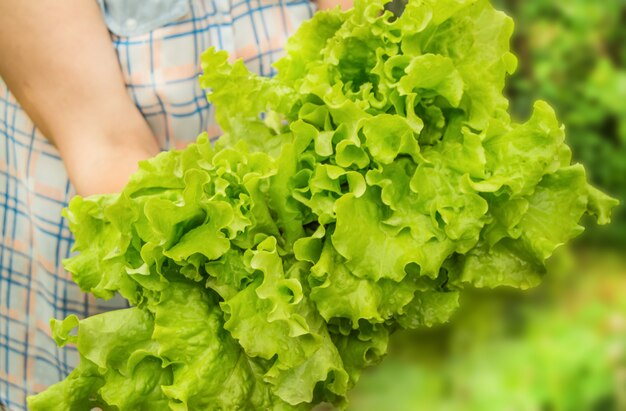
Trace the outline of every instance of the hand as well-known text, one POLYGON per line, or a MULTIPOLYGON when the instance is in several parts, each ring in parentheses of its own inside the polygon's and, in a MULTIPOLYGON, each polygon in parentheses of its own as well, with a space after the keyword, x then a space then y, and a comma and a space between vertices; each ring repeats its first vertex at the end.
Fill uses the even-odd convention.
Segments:
POLYGON ((77 193, 83 196, 119 192, 126 184, 131 174, 136 171, 138 162, 152 157, 159 153, 159 148, 148 128, 147 133, 139 131, 129 135, 121 135, 116 138, 106 137, 95 134, 88 135, 86 132, 82 137, 84 144, 70 144, 62 147, 61 152, 68 174, 77 193))

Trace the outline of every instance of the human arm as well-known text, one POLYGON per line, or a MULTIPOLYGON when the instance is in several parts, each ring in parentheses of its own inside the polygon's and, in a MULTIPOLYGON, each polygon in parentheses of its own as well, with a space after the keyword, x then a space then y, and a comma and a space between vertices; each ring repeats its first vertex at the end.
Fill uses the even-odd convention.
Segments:
POLYGON ((124 81, 110 38, 99 8, 95 0, 44 0, 34 1, 0 0, 0 75, 34 123, 58 149, 67 169, 70 178, 78 193, 84 195, 118 191, 123 187, 131 173, 136 169, 137 161, 158 154, 158 146, 148 125, 126 92, 124 81))
POLYGON ((337 6, 338 5, 344 10, 345 10, 352 7, 354 2, 352 1, 354 0, 316 0, 317 6, 318 4, 318 9, 323 10, 333 8, 337 6))

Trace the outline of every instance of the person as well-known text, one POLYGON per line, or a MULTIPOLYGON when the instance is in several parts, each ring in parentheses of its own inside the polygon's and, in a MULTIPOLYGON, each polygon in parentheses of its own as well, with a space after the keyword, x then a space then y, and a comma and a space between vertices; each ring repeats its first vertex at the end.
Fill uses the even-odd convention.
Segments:
POLYGON ((242 58, 250 69, 268 77, 274 74, 272 63, 280 57, 286 38, 317 9, 351 5, 349 0, 318 0, 316 4, 307 0, 162 0, 140 1, 116 0, 79 0, 24 2, 0 0, 0 195, 0 403, 12 410, 26 409, 26 397, 64 378, 78 362, 76 348, 58 348, 50 336, 49 320, 74 314, 84 317, 121 306, 119 300, 99 301, 81 292, 61 266, 70 253, 73 239, 61 211, 76 193, 82 196, 120 191, 140 160, 152 157, 161 150, 185 146, 204 130, 214 137, 219 133, 212 110, 199 86, 200 53, 211 46, 229 51, 232 58, 242 58))

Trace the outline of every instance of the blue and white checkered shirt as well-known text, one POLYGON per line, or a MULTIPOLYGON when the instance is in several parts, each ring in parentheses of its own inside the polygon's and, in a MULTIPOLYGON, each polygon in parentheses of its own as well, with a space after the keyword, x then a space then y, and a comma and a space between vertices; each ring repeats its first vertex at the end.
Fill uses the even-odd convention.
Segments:
MULTIPOLYGON (((74 314, 85 317, 107 309, 119 307, 120 300, 99 301, 82 293, 63 269, 61 261, 69 256, 73 240, 66 221, 60 214, 74 193, 57 150, 33 124, 4 83, 0 79, 0 402, 12 410, 26 409, 26 396, 42 390, 65 377, 77 362, 77 351, 72 347, 59 349, 50 337, 49 320, 74 314)), ((228 50, 233 58, 243 58, 250 69, 264 75, 274 75, 272 63, 281 55, 285 40, 305 20, 311 17, 315 7, 307 0, 214 0, 154 1, 182 5, 181 12, 157 15, 140 17, 137 11, 120 9, 121 2, 102 0, 102 4, 127 85, 127 91, 146 118, 163 149, 185 145, 204 130, 215 136, 220 133, 204 95, 198 84, 200 53, 212 46, 228 50)))

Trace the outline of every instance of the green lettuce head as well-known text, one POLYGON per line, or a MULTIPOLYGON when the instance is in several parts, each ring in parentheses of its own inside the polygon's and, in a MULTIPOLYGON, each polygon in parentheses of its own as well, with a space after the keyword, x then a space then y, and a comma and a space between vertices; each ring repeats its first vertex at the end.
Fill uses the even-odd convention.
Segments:
POLYGON ((386 352, 389 336, 395 329, 423 327, 446 321, 458 306, 459 295, 465 287, 533 287, 545 273, 545 263, 555 249, 583 231, 578 222, 586 212, 606 224, 615 201, 588 185, 582 165, 572 165, 563 130, 548 104, 537 101, 532 117, 524 124, 512 123, 502 91, 506 76, 515 69, 516 59, 508 50, 514 23, 484 0, 410 0, 400 18, 385 10, 383 0, 357 0, 353 10, 320 12, 288 41, 286 56, 276 64, 278 76, 272 80, 250 73, 241 61, 229 64, 226 53, 209 50, 201 57, 205 74, 201 78, 225 134, 213 148, 204 135, 186 150, 168 152, 142 164, 121 194, 74 198, 65 212, 76 238, 76 254, 65 265, 82 289, 104 299, 119 293, 132 307, 79 320, 51 321, 57 343, 77 343, 81 364, 63 381, 28 400, 32 410, 80 410, 99 407, 105 410, 304 410, 324 401, 345 409, 348 392, 365 368, 379 362, 386 352))

